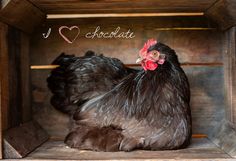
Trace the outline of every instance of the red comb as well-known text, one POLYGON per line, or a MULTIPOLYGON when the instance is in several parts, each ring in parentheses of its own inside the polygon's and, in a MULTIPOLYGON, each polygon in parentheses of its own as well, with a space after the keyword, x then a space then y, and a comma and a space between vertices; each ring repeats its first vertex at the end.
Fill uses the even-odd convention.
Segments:
POLYGON ((148 50, 151 46, 156 44, 158 42, 154 39, 149 39, 144 45, 143 47, 139 52, 140 57, 145 58, 147 56, 147 52, 148 50))

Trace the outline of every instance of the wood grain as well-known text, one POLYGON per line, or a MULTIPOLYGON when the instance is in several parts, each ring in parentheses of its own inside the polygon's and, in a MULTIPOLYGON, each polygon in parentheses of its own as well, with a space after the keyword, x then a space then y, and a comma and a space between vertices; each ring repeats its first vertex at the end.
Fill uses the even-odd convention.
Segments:
POLYGON ((231 27, 236 25, 236 9, 235 11, 236 5, 236 1, 234 0, 219 0, 213 5, 205 12, 208 17, 218 23, 218 24, 221 28, 221 29, 225 30, 230 28, 231 27))
MULTIPOLYGON (((209 27, 210 22, 203 18, 195 18, 197 19, 173 17, 171 18, 109 18, 105 19, 97 18, 82 20, 83 19, 71 20, 50 20, 47 25, 38 30, 32 38, 32 46, 31 44, 32 55, 31 64, 34 65, 40 64, 45 65, 49 64, 62 52, 79 56, 83 55, 88 50, 93 50, 99 53, 104 53, 104 55, 118 58, 127 64, 133 64, 137 58, 139 50, 147 39, 152 38, 156 38, 161 42, 165 43, 176 50, 179 56, 181 63, 222 63, 221 46, 221 34, 216 31, 218 30, 182 30, 160 31, 159 28, 175 26, 176 27, 200 27, 198 26, 209 27), (97 26, 100 26, 102 31, 110 32, 115 30, 119 26, 123 32, 129 29, 134 32, 136 38, 130 39, 100 39, 96 38, 92 39, 88 39, 84 37, 88 32, 93 32, 97 26), (69 26, 78 25, 80 29, 80 34, 73 44, 66 43, 58 33, 58 29, 61 25, 65 25, 69 26), (47 39, 42 39, 42 33, 47 32, 49 27, 51 27, 52 31, 50 35, 47 39), (43 57, 47 57, 46 61, 43 57), (200 56, 195 56, 197 54, 200 56)), ((73 35, 73 33, 68 33, 68 35, 73 35)))
POLYGON ((29 122, 24 124, 23 124, 20 126, 5 131, 4 136, 4 146, 3 144, 4 150, 4 158, 7 159, 22 158, 24 157, 31 152, 36 148, 46 141, 47 141, 48 137, 47 133, 35 122, 29 122))
POLYGON ((185 67, 184 69, 187 74, 190 83, 191 97, 190 106, 192 111, 193 129, 193 133, 211 134, 214 127, 224 118, 225 114, 225 105, 224 98, 225 100, 224 87, 224 74, 223 67, 185 67))
POLYGON ((0 129, 4 130, 8 128, 8 122, 9 98, 10 97, 9 90, 9 70, 8 65, 9 67, 8 52, 8 42, 7 37, 8 31, 8 27, 7 25, 0 22, 0 38, 1 36, 0 43, 0 65, 1 66, 0 70, 1 78, 0 76, 1 84, 1 108, 2 118, 1 116, 2 128, 0 129))
POLYGON ((31 96, 30 77, 30 68, 29 70, 30 59, 29 55, 30 53, 29 48, 30 50, 30 37, 27 35, 23 33, 21 33, 21 42, 20 61, 20 70, 21 70, 20 74, 21 81, 20 79, 21 85, 21 89, 22 101, 21 99, 22 105, 22 122, 27 122, 31 120, 32 118, 31 100, 31 96))
POLYGON ((232 28, 226 32, 224 42, 225 54, 224 52, 225 68, 225 78, 226 98, 227 99, 226 104, 227 105, 226 108, 227 119, 233 123, 236 124, 236 81, 235 83, 236 75, 235 73, 236 69, 236 27, 234 27, 232 28))
POLYGON ((4 93, 3 88, 3 83, 2 78, 4 70, 2 69, 4 69, 2 64, 3 64, 4 55, 5 55, 4 53, 6 49, 6 40, 5 38, 6 34, 6 30, 7 26, 1 23, 0 24, 0 43, 1 41, 0 48, 0 62, 1 66, 0 71, 0 159, 4 158, 3 157, 2 152, 2 140, 3 130, 6 126, 6 116, 4 116, 4 111, 6 110, 7 106, 6 107, 6 102, 3 98, 4 93))
POLYGON ((31 110, 30 101, 31 103, 30 94, 29 69, 29 41, 28 37, 19 30, 2 23, 1 24, 1 59, 0 57, 1 65, 1 83, 2 93, 1 97, 2 105, 1 112, 2 110, 2 123, 3 131, 11 127, 17 126, 21 124, 22 122, 29 121, 31 117, 31 110))
POLYGON ((32 33, 35 28, 38 25, 46 18, 46 16, 43 12, 26 0, 10 0, 8 1, 2 7, 1 5, 0 15, 0 19, 1 21, 13 26, 27 33, 32 33))
POLYGON ((21 83, 21 68, 20 64, 21 44, 21 31, 13 27, 9 26, 8 35, 7 33, 8 45, 8 60, 9 64, 8 68, 9 72, 9 107, 8 112, 9 116, 8 120, 9 124, 9 128, 17 126, 21 124, 22 122, 22 102, 21 83))
POLYGON ((31 64, 30 69, 54 69, 60 66, 58 65, 32 65, 31 64))
POLYGON ((230 156, 221 150, 212 143, 207 139, 193 139, 191 144, 188 148, 179 150, 169 151, 144 151, 122 152, 118 152, 114 153, 110 152, 100 152, 84 151, 68 148, 66 148, 65 144, 61 141, 51 141, 47 142, 40 147, 35 151, 29 155, 26 159, 55 159, 62 160, 66 159, 77 160, 149 160, 156 159, 154 160, 171 159, 185 159, 189 160, 194 159, 200 159, 231 158, 230 156))
MULTIPOLYGON (((212 161, 212 157, 211 159, 129 159, 129 161, 212 161)), ((213 160, 216 161, 236 161, 236 159, 230 158, 219 158, 221 159, 216 158, 216 159, 213 160)), ((27 159, 27 161, 49 161, 49 159, 27 159)), ((112 159, 112 161, 127 161, 127 159, 112 159)), ((73 161, 87 161, 86 159, 82 160, 80 160, 77 159, 73 161)), ((15 159, 12 161, 19 161, 23 159, 21 159, 15 159)), ((59 161, 56 159, 50 159, 50 161, 59 161)), ((63 161, 72 161, 69 159, 70 160, 66 159, 63 159, 63 161)), ((103 160, 98 160, 94 159, 93 161, 105 161, 103 160)))
POLYGON ((1 87, 2 89, 1 84, 1 80, 0 82, 0 159, 4 158, 2 156, 2 128, 3 130, 2 125, 2 103, 1 102, 2 102, 1 98, 2 92, 1 87))
POLYGON ((74 1, 76 0, 53 0, 55 1, 47 0, 29 0, 33 3, 46 13, 51 13, 56 14, 60 13, 62 14, 67 13, 71 14, 72 13, 125 13, 144 12, 149 13, 154 12, 152 13, 165 12, 187 12, 204 11, 212 5, 216 0, 207 0, 203 1, 193 0, 177 0, 179 1, 171 0, 166 1, 160 0, 148 0, 144 1, 140 0, 131 1, 125 0, 114 0, 110 1, 104 0, 88 1, 80 0, 74 1))
POLYGON ((121 17, 156 17, 177 16, 202 16, 205 14, 202 12, 186 12, 177 13, 174 12, 170 13, 106 13, 98 14, 100 13, 88 14, 47 14, 47 19, 62 19, 79 18, 93 18, 100 17, 98 18, 104 17, 102 18, 121 17))
POLYGON ((215 126, 213 130, 211 135, 209 135, 210 139, 218 146, 224 151, 234 158, 236 158, 236 133, 235 124, 232 123, 227 120, 224 119, 215 126))

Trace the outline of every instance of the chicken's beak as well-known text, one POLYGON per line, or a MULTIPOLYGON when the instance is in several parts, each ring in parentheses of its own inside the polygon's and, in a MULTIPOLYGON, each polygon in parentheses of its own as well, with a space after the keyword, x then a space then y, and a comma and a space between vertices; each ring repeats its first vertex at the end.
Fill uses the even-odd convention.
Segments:
POLYGON ((136 61, 137 64, 141 62, 143 60, 140 56, 136 61))

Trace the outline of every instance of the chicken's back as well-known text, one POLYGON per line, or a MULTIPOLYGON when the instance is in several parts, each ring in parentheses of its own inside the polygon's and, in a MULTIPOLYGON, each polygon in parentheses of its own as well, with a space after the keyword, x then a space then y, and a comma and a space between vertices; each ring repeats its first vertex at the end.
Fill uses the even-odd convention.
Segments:
POLYGON ((58 57, 54 60, 52 64, 61 65, 55 69, 53 69, 47 80, 49 88, 53 94, 51 99, 51 103, 55 108, 64 113, 73 114, 77 110, 79 106, 83 104, 88 100, 96 96, 98 96, 110 90, 117 84, 125 77, 131 73, 135 73, 137 71, 132 69, 126 68, 124 64, 119 60, 115 58, 111 58, 100 55, 96 55, 93 51, 88 51, 85 55, 81 57, 77 57, 73 55, 67 55, 63 53, 58 57))

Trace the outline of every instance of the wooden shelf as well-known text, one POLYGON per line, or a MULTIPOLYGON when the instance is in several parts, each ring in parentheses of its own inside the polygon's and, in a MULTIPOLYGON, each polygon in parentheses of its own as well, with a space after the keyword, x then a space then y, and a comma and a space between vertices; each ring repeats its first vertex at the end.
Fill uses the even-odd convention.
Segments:
POLYGON ((144 151, 122 152, 96 152, 73 149, 66 147, 63 141, 58 141, 52 140, 47 142, 33 152, 27 157, 25 159, 33 160, 34 159, 45 159, 66 160, 122 160, 165 160, 176 159, 174 160, 183 159, 190 160, 194 159, 198 159, 200 160, 205 159, 209 160, 216 159, 233 160, 230 156, 219 148, 213 143, 209 139, 205 138, 198 139, 194 138, 191 145, 185 149, 169 151, 144 151))

